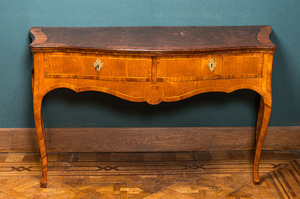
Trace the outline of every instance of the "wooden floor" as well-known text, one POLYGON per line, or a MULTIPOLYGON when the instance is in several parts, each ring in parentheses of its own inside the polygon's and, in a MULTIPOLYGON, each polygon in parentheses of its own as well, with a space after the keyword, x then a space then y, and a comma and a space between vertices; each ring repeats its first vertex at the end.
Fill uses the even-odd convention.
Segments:
POLYGON ((55 199, 64 198, 82 198, 87 199, 91 198, 110 199, 122 198, 169 199, 178 199, 207 198, 211 199, 218 198, 248 198, 265 199, 288 198, 300 198, 300 151, 263 151, 260 167, 260 173, 262 180, 261 185, 252 185, 252 151, 210 151, 212 152, 136 153, 65 153, 49 154, 48 188, 40 188, 40 180, 41 168, 39 154, 35 153, 0 153, 0 198, 6 199, 17 198, 51 198, 55 199))

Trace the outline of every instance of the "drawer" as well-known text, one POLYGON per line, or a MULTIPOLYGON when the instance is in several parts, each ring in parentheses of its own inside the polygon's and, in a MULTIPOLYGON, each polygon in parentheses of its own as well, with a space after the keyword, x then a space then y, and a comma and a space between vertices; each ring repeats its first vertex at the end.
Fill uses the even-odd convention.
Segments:
POLYGON ((94 55, 89 55, 73 53, 55 53, 51 54, 45 54, 44 58, 45 70, 45 78, 66 78, 89 79, 93 79, 113 81, 150 81, 151 77, 151 73, 152 59, 148 57, 122 56, 94 55), (98 63, 98 71, 95 69, 98 63))
POLYGON ((162 57, 159 61, 159 66, 157 72, 157 81, 193 81, 209 79, 241 78, 260 78, 262 74, 262 66, 263 56, 258 53, 256 54, 234 54, 198 56, 174 57, 162 57))

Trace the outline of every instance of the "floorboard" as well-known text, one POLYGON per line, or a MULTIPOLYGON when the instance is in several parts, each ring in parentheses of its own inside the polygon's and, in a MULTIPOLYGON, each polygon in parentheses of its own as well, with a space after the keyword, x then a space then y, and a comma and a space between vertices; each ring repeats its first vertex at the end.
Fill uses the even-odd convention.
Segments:
POLYGON ((260 167, 260 174, 262 181, 260 185, 253 185, 252 180, 252 163, 253 151, 200 151, 196 152, 115 153, 52 153, 48 155, 48 188, 40 188, 41 165, 39 153, 0 153, 0 198, 6 199, 33 198, 80 198, 123 199, 128 198, 137 199, 141 198, 150 199, 187 199, 198 198, 202 199, 227 198, 258 198, 262 199, 291 198, 300 198, 300 151, 263 151, 260 167))

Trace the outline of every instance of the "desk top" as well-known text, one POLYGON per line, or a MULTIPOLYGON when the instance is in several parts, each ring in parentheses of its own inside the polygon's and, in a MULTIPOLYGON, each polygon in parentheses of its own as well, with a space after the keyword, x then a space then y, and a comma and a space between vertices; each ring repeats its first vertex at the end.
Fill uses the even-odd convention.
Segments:
POLYGON ((276 46, 269 40, 269 36, 272 30, 270 26, 221 26, 217 27, 33 27, 29 30, 34 41, 30 46, 32 51, 47 50, 74 50, 78 51, 82 50, 101 51, 113 51, 133 53, 136 52, 144 52, 159 53, 178 52, 185 53, 211 51, 238 50, 263 50, 275 52, 276 46))

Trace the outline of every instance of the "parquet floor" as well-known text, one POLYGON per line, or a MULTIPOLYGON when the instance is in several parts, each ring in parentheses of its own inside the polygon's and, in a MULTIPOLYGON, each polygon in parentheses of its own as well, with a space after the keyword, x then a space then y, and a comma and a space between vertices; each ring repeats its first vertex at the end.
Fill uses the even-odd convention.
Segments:
POLYGON ((260 173, 262 180, 261 185, 252 185, 252 151, 210 151, 205 152, 143 153, 53 153, 48 155, 49 161, 48 188, 40 188, 40 180, 41 168, 39 154, 35 153, 0 153, 0 199, 47 198, 55 199, 66 198, 75 198, 90 199, 94 198, 107 199, 137 199, 141 198, 150 199, 188 199, 240 198, 270 199, 283 198, 300 198, 300 151, 263 151, 260 167, 260 173))

